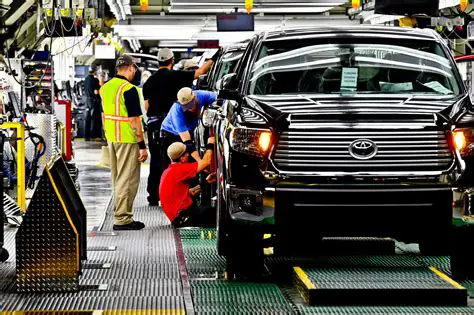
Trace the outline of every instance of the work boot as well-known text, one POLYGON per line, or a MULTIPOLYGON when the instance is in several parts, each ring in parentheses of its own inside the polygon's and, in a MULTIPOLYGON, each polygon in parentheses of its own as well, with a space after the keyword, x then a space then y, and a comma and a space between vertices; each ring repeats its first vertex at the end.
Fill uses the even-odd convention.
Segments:
POLYGON ((132 221, 131 223, 123 225, 113 225, 113 230, 140 230, 144 228, 145 227, 144 223, 143 223, 139 221, 132 221))

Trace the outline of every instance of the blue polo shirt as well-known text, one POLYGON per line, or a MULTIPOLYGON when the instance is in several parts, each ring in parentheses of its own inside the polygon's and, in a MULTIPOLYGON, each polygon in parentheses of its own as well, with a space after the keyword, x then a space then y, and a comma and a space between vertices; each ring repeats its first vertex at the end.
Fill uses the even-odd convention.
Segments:
MULTIPOLYGON (((161 129, 172 134, 177 135, 181 133, 186 131, 190 131, 197 127, 199 120, 199 116, 195 119, 189 120, 185 115, 180 104, 176 101, 172 106, 170 110, 165 118, 162 123, 161 129)), ((194 91, 197 100, 199 104, 200 110, 204 107, 207 107, 217 100, 217 94, 213 92, 197 90, 198 91, 194 91)))

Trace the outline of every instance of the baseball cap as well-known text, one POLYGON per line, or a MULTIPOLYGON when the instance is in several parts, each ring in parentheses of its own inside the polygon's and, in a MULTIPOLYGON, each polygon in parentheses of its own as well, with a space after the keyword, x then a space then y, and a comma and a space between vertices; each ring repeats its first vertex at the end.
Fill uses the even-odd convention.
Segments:
POLYGON ((184 143, 178 142, 174 142, 168 147, 167 152, 168 156, 172 161, 175 160, 176 160, 182 156, 186 151, 186 146, 184 143))
POLYGON ((123 55, 119 57, 116 62, 116 68, 123 66, 129 65, 133 65, 136 67, 137 67, 135 61, 131 56, 127 55, 123 55))
POLYGON ((175 57, 174 56, 173 51, 168 48, 163 48, 159 50, 158 53, 157 58, 158 56, 158 61, 162 62, 167 61, 175 57))
POLYGON ((194 60, 193 59, 189 59, 184 62, 183 69, 186 70, 193 68, 197 68, 198 67, 198 63, 194 60))
POLYGON ((187 87, 184 87, 179 90, 177 95, 177 99, 180 104, 184 110, 188 110, 193 108, 194 106, 194 100, 195 100, 194 96, 195 96, 191 88, 187 87))

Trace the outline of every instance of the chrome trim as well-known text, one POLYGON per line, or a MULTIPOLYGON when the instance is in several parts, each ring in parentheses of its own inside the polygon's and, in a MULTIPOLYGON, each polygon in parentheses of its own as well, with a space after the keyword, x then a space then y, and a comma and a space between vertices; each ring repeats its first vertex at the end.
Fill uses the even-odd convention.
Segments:
MULTIPOLYGON (((429 148, 434 146, 438 147, 437 142, 429 141, 421 141, 399 142, 390 142, 388 143, 393 143, 395 145, 387 145, 383 142, 377 142, 380 144, 384 144, 384 145, 380 147, 387 148, 398 148, 399 146, 395 144, 417 144, 417 147, 429 148), (422 144, 425 143, 429 143, 425 145, 422 144)), ((347 148, 347 142, 332 142, 332 145, 328 146, 318 146, 318 144, 324 144, 328 142, 325 142, 312 141, 310 142, 304 142, 304 143, 309 145, 302 145, 299 147, 305 147, 316 148, 320 147, 323 148, 347 148)), ((284 144, 280 146, 286 149, 289 145, 288 144, 284 144)), ((446 145, 441 148, 450 148, 446 145)), ((300 144, 296 141, 291 142, 293 143, 300 144)), ((280 142, 284 142, 286 141, 282 141, 280 142)))
POLYGON ((446 175, 450 172, 448 171, 430 171, 408 172, 318 172, 296 171, 283 171, 279 170, 274 166, 272 161, 272 164, 279 173, 284 176, 292 175, 293 176, 312 176, 335 177, 344 177, 348 176, 363 177, 380 177, 378 176, 387 177, 406 177, 429 176, 437 176, 435 177, 446 175))
POLYGON ((294 206, 297 207, 322 207, 326 208, 331 207, 354 207, 358 208, 363 207, 365 208, 370 207, 380 207, 384 208, 389 207, 431 207, 434 205, 431 203, 409 204, 303 204, 295 203, 294 206))
MULTIPOLYGON (((383 160, 377 161, 371 160, 366 163, 351 163, 350 166, 357 167, 378 167, 411 166, 421 166, 425 165, 430 166, 441 166, 445 163, 442 162, 449 162, 453 159, 448 159, 426 159, 422 160, 418 159, 406 160, 383 160)), ((348 163, 347 159, 343 160, 339 160, 321 161, 312 162, 312 160, 306 160, 290 161, 283 159, 274 159, 281 166, 323 166, 330 167, 344 166, 348 163)), ((359 162, 363 160, 356 160, 356 162, 359 162)), ((308 156, 309 159, 312 156, 308 156)))
POLYGON ((457 162, 454 154, 449 146, 445 131, 435 130, 396 130, 392 131, 378 130, 349 131, 343 128, 329 131, 316 130, 292 131, 291 124, 289 129, 281 132, 278 142, 274 144, 274 151, 271 156, 271 165, 281 174, 292 175, 343 176, 418 176, 423 175, 436 176, 447 175, 454 167, 457 162), (377 153, 373 158, 365 160, 358 160, 351 156, 349 152, 350 145, 360 139, 367 139, 374 142, 378 149, 377 153), (423 169, 411 171, 414 166, 423 169), (305 167, 312 169, 306 170, 298 170, 305 167), (363 168, 357 171, 353 168, 363 168), (438 168, 433 171, 428 168, 438 168), (392 170, 386 170, 382 168, 389 168, 392 170))
POLYGON ((413 188, 382 188, 384 189, 376 188, 369 188, 365 189, 355 188, 354 189, 348 188, 337 188, 339 187, 331 188, 317 188, 311 187, 305 188, 277 187, 277 192, 281 191, 288 192, 319 192, 323 193, 328 192, 359 192, 363 193, 365 192, 369 193, 376 192, 388 192, 392 193, 405 192, 410 192, 417 191, 421 192, 438 191, 452 191, 452 187, 417 188, 419 187, 413 188))

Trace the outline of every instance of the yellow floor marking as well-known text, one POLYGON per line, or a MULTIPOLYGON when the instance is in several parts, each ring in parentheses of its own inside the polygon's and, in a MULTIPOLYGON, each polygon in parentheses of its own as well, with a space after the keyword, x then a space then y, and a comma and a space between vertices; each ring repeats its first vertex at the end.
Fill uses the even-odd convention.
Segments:
POLYGON ((299 267, 295 266, 297 267, 294 267, 294 270, 298 277, 306 287, 306 289, 310 290, 311 289, 316 289, 316 287, 309 278, 307 274, 299 267))
POLYGON ((465 289, 464 287, 457 282, 452 279, 448 276, 442 272, 438 270, 434 267, 433 266, 429 266, 429 269, 445 281, 452 285, 453 286, 458 289, 465 289))

